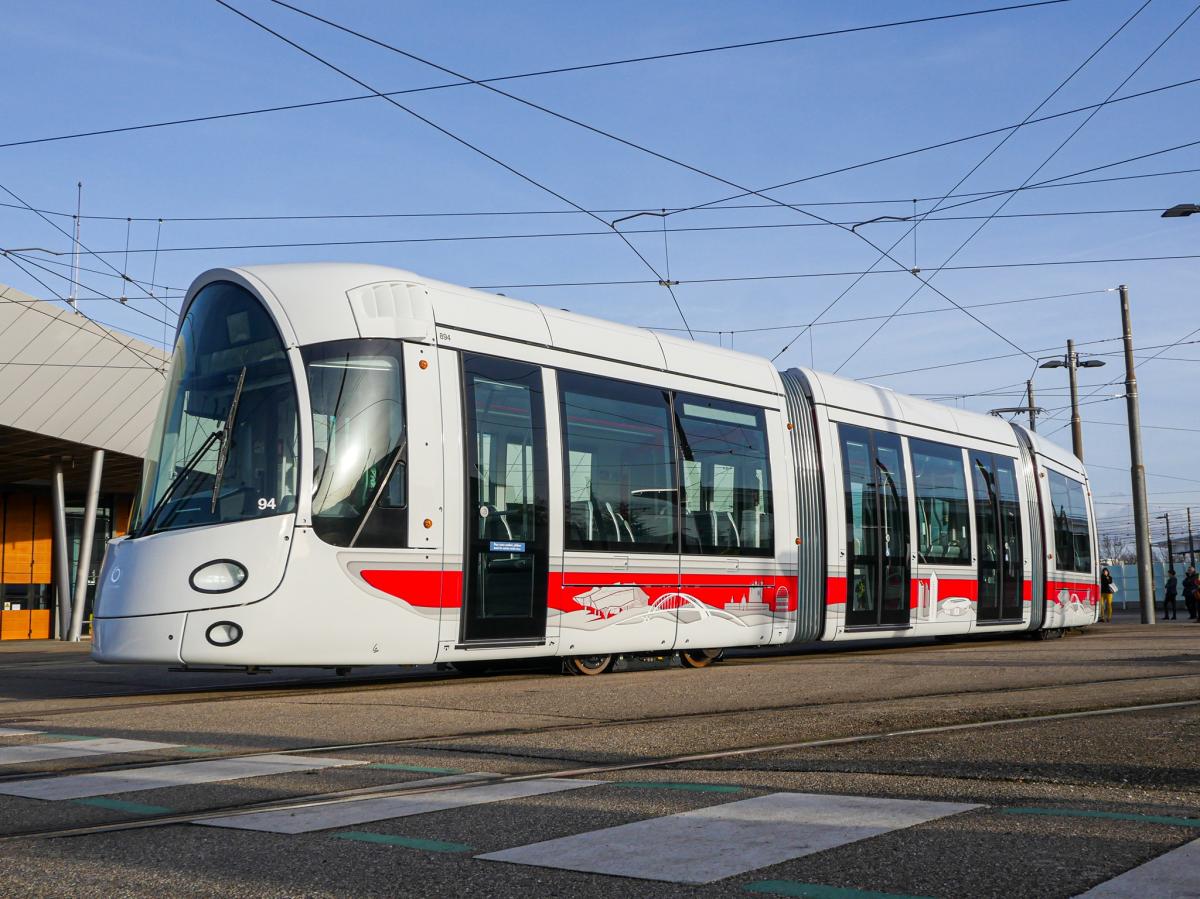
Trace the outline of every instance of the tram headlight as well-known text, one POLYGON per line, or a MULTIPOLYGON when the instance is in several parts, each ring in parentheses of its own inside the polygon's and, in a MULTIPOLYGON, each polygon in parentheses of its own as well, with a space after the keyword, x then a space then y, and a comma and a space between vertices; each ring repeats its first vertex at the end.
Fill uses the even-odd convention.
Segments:
POLYGON ((206 631, 206 638, 212 644, 218 646, 229 646, 234 644, 242 638, 242 628, 234 622, 223 621, 212 624, 206 631))
POLYGON ((197 591, 207 593, 225 593, 237 589, 247 580, 248 573, 245 567, 233 560, 221 559, 204 564, 193 571, 190 577, 190 585, 197 591))

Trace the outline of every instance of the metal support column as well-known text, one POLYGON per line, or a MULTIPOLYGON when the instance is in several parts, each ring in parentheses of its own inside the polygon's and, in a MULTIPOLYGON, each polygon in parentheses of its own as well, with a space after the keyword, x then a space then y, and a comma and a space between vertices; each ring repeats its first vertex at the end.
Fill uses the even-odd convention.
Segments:
POLYGON ((70 629, 68 639, 77 643, 81 638, 83 617, 85 610, 99 494, 105 454, 103 449, 93 450, 80 542, 79 555, 70 629))
POLYGON ((1037 412, 1035 404, 1034 394, 1033 379, 1027 380, 1027 402, 1029 409, 1029 426, 1031 432, 1036 432, 1036 416, 1037 412))
POLYGON ((56 607, 54 621, 54 635, 56 639, 65 639, 70 627, 71 587, 69 580, 69 566, 65 511, 65 495, 63 465, 62 460, 56 460, 53 465, 52 482, 52 506, 54 582, 56 595, 56 607))
POLYGON ((1152 559, 1142 446, 1138 394, 1128 293, 1126 285, 1119 285, 1126 376, 1125 383, 1126 391, 1136 552, 1142 624, 1155 624, 1152 559))
POLYGON ((1195 564, 1195 560, 1194 539, 1192 529, 1191 510, 1189 506, 1187 510, 1188 533, 1189 555, 1189 565, 1194 566, 1195 564))

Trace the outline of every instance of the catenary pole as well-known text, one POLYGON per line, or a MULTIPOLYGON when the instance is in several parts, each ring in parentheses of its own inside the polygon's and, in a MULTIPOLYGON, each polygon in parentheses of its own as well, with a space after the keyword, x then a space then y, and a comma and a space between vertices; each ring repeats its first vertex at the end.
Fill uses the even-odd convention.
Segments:
POLYGON ((1187 512, 1188 533, 1189 555, 1189 565, 1194 566, 1195 564, 1195 557, 1194 540, 1192 528, 1191 511, 1190 507, 1188 507, 1187 512))
POLYGON ((1070 338, 1067 342, 1067 355, 1066 359, 1069 375, 1071 406, 1071 419, 1072 449, 1075 456, 1082 462, 1083 458, 1083 449, 1082 426, 1079 408, 1077 377, 1077 357, 1074 347, 1074 341, 1070 338))
POLYGON ((1036 432, 1036 413, 1034 395, 1033 379, 1027 380, 1027 401, 1029 409, 1029 426, 1031 432, 1036 432))
POLYGON ((1129 302, 1127 286, 1122 284, 1119 288, 1126 376, 1125 381, 1130 449, 1130 458, 1139 594, 1142 624, 1155 624, 1152 560, 1142 447, 1139 406, 1129 302))

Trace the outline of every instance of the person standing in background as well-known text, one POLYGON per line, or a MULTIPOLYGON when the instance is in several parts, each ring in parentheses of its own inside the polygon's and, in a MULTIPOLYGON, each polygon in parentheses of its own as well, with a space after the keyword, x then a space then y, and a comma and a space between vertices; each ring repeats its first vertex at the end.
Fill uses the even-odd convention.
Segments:
POLYGON ((1194 567, 1189 565, 1185 573, 1185 577, 1183 583, 1183 590, 1185 605, 1189 613, 1189 619, 1197 619, 1197 604, 1196 600, 1197 586, 1197 573, 1194 567))
POLYGON ((1100 621, 1111 622, 1112 618, 1112 599, 1114 591, 1113 584, 1113 579, 1107 565, 1101 569, 1100 580, 1101 606, 1100 611, 1100 621))
POLYGON ((1176 601, 1177 587, 1177 579, 1174 569, 1169 569, 1165 586, 1164 609, 1164 620, 1170 619, 1174 620, 1177 616, 1177 605, 1176 601))

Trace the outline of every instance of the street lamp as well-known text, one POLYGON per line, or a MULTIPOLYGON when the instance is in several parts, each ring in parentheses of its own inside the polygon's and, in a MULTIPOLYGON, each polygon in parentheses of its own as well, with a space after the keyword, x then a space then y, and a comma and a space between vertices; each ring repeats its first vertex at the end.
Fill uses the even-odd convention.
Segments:
POLYGON ((1196 213, 1200 213, 1200 204, 1188 203, 1182 203, 1174 206, 1164 211, 1161 215, 1162 218, 1186 217, 1196 213))
POLYGON ((1067 368, 1069 372, 1070 391, 1072 415, 1071 419, 1073 452, 1079 460, 1083 462, 1083 446, 1081 420, 1079 410, 1078 392, 1076 370, 1080 368, 1095 368, 1105 366, 1105 361, 1098 359, 1089 359, 1081 360, 1075 351, 1073 340, 1068 340, 1066 356, 1062 358, 1053 358, 1040 364, 1039 368, 1067 368))

